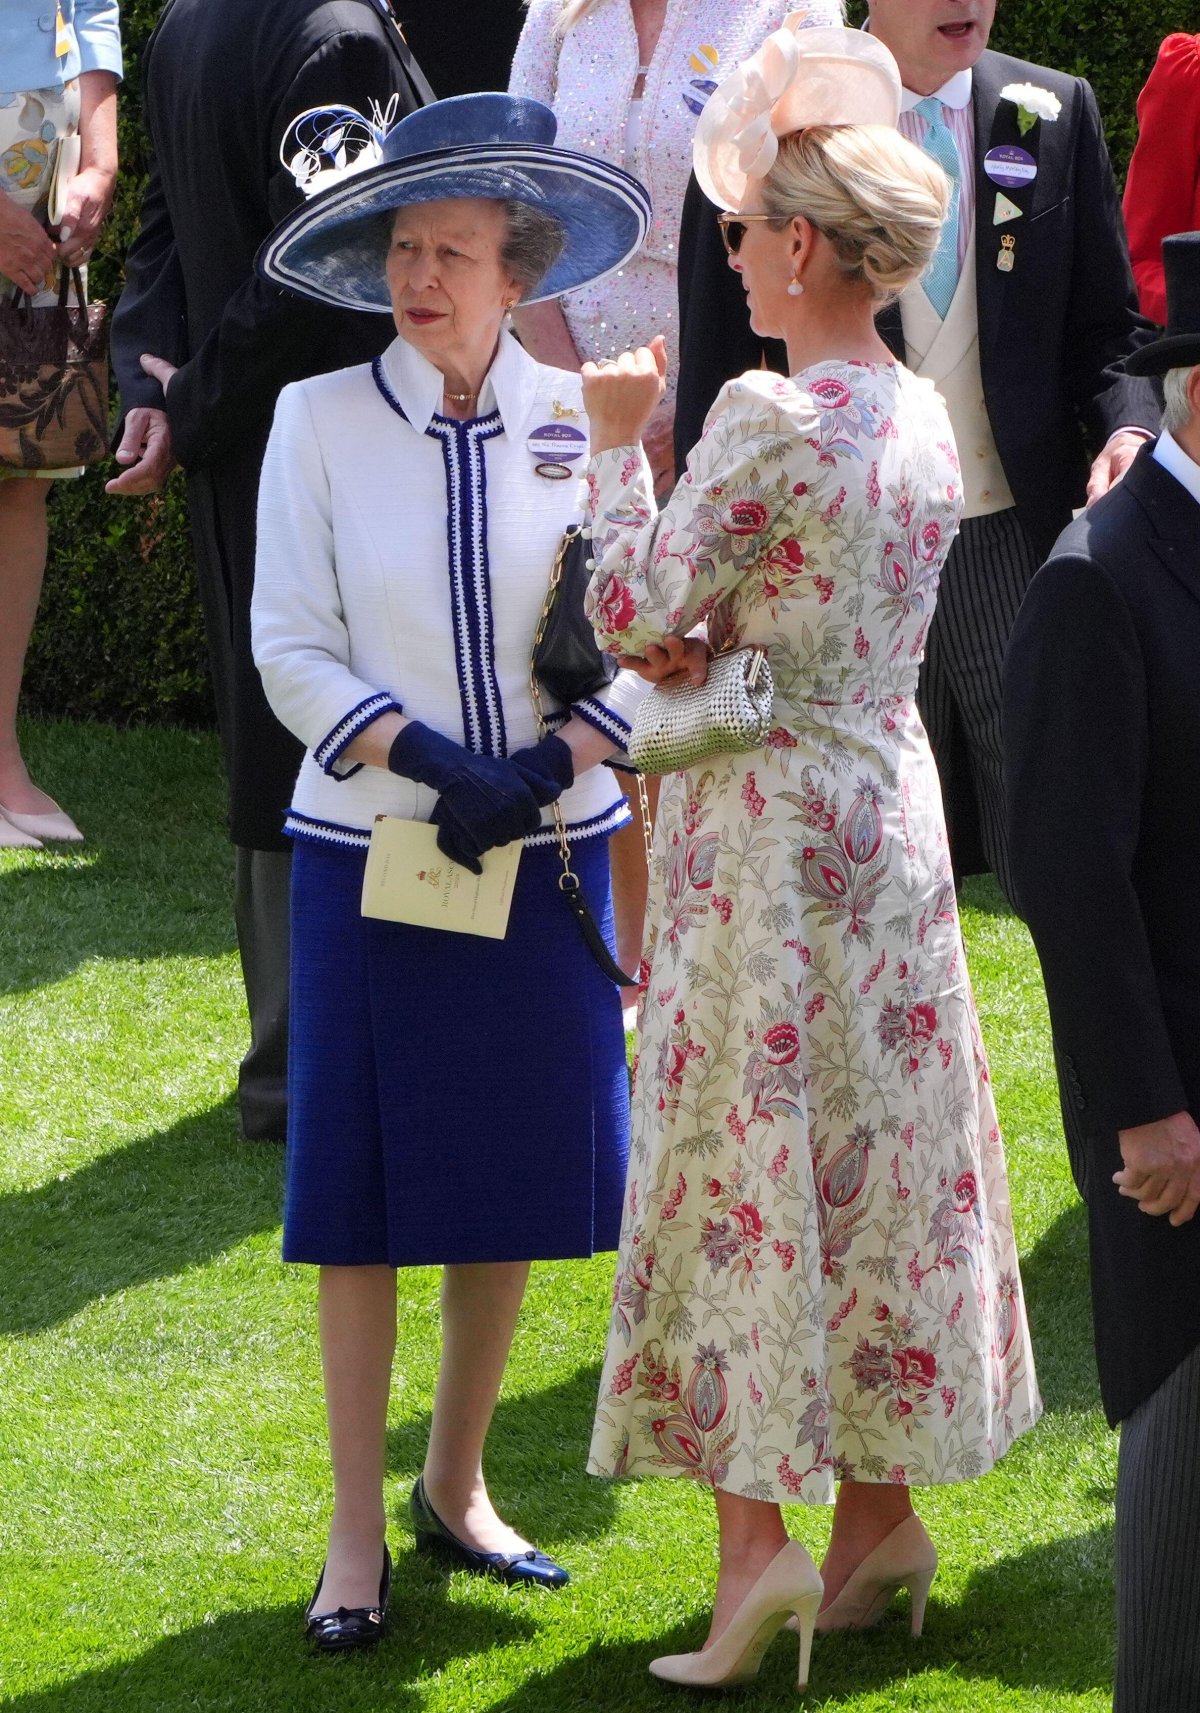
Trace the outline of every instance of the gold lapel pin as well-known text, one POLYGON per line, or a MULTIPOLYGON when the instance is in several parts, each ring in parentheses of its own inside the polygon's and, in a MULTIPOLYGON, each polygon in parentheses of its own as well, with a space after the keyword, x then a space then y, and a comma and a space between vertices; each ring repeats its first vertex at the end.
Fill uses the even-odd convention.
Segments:
POLYGON ((1015 236, 1006 233, 1001 239, 1001 246, 997 259, 997 268, 1003 272, 1011 272, 1014 268, 1015 236))

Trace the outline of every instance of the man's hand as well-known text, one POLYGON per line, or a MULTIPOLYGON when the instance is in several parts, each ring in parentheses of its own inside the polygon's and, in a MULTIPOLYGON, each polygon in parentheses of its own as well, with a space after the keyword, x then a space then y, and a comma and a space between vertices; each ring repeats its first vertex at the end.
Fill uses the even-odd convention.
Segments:
POLYGON ((42 226, 8 194, 0 191, 0 271, 30 296, 43 289, 55 261, 55 246, 42 226))
POLYGON ((1112 1178, 1122 1196, 1136 1199, 1142 1212, 1155 1216, 1169 1214, 1173 1227, 1191 1221, 1200 1206, 1200 1130, 1189 1113, 1180 1112, 1162 1120, 1119 1132, 1118 1139, 1125 1167, 1112 1178))
POLYGON ((91 167, 77 174, 69 183, 59 224, 58 256, 69 267, 79 267, 89 259, 100 229, 111 208, 115 184, 114 176, 96 167, 91 167))
POLYGON ((170 426, 165 411, 151 407, 134 407, 126 417, 123 436, 115 455, 117 461, 128 466, 121 475, 106 483, 106 493, 120 495, 142 495, 158 492, 165 484, 174 466, 170 426))
POLYGON ((1123 430, 1112 436, 1093 463, 1087 487, 1087 504, 1092 504, 1106 493, 1122 478, 1148 439, 1144 434, 1123 430))

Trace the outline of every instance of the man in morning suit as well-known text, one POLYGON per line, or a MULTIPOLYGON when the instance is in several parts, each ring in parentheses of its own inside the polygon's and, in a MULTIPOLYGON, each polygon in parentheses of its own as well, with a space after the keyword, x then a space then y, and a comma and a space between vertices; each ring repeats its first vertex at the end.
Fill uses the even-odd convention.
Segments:
POLYGON ((1136 374, 1166 375, 1164 431, 1137 459, 1121 483, 1066 530, 1032 583, 1012 634, 1004 676, 1004 720, 1010 849, 1017 899, 1037 945, 1049 1002, 1073 1172, 1088 1209, 1095 1338, 1105 1412, 1122 1429, 1117 1488, 1118 1713, 1195 1713, 1200 1707, 1200 1226, 1200 926, 1196 910, 1200 886, 1200 395, 1200 233, 1165 243, 1168 334, 1129 359, 1136 374))
POLYGON ((394 336, 390 318, 323 308, 269 286, 254 274, 254 253, 279 219, 301 199, 279 155, 287 125, 307 108, 340 103, 365 111, 398 95, 397 118, 432 98, 385 0, 275 0, 263 7, 236 0, 169 0, 144 54, 145 113, 154 155, 139 232, 127 259, 125 285, 113 319, 111 352, 126 414, 117 459, 128 466, 107 490, 140 495, 160 489, 176 460, 184 467, 216 703, 230 788, 230 831, 236 850, 236 920, 251 1023, 251 1045, 238 1076, 242 1134, 250 1140, 283 1138, 286 1128, 289 849, 281 828, 303 751, 269 710, 251 654, 249 613, 254 571, 257 484, 276 399, 285 383, 373 358, 394 336))
MULTIPOLYGON (((900 130, 946 167, 957 192, 941 245, 927 276, 880 316, 880 331, 900 360, 934 382, 947 401, 963 470, 966 519, 944 570, 918 698, 941 774, 952 852, 958 874, 991 868, 1011 897, 1004 825, 1000 714, 1002 654, 1024 590, 1073 510, 1117 480, 1159 421, 1153 384, 1123 374, 1116 365, 1149 330, 1137 313, 1119 204, 1094 97, 1086 82, 986 50, 997 0, 870 0, 869 29, 894 52, 905 88, 900 130), (1011 83, 1031 83, 1062 103, 1056 120, 1038 119, 1023 133, 1018 105, 1000 94, 1011 83)), ((680 251, 680 383, 676 421, 678 465, 697 438, 716 391, 729 377, 761 363, 765 347, 750 331, 740 282, 727 266, 716 221, 693 180, 685 205, 680 251)), ((769 365, 786 369, 782 350, 766 352, 769 365)))

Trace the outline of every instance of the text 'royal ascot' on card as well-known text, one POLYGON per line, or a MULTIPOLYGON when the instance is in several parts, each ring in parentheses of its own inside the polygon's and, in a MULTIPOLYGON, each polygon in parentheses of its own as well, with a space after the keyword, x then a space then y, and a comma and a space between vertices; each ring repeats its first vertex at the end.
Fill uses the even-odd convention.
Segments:
POLYGON ((497 939, 505 938, 522 846, 517 842, 488 852, 481 858, 483 873, 478 877, 446 856, 437 848, 435 827, 429 823, 379 815, 374 822, 364 878, 361 909, 363 916, 497 939))

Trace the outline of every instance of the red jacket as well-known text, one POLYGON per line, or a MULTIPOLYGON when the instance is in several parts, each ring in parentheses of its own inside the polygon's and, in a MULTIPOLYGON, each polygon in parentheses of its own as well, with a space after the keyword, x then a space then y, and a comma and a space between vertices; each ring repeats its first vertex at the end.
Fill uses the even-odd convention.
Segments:
POLYGON ((1167 235, 1200 230, 1200 36, 1173 33, 1161 45, 1157 61, 1137 103, 1139 137, 1129 168, 1123 207, 1133 268, 1143 315, 1164 326, 1168 315, 1160 244, 1167 235))

